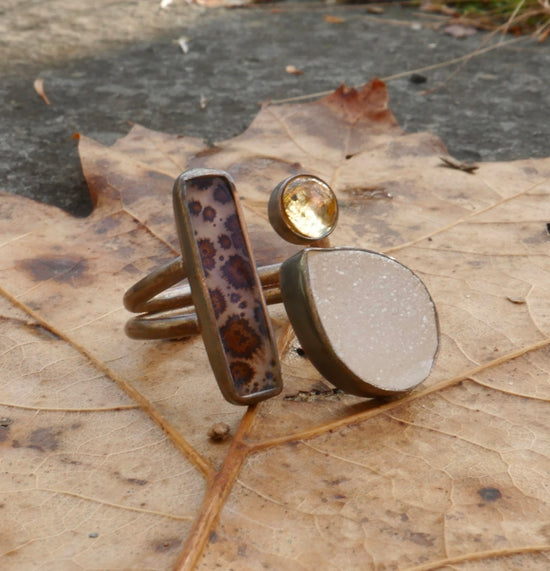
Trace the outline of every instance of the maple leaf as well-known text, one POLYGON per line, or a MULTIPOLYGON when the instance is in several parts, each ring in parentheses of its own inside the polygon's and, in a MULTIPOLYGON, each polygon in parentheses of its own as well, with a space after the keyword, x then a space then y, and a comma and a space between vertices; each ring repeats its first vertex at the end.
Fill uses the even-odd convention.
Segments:
POLYGON ((431 133, 404 134, 388 109, 385 85, 375 79, 360 91, 342 87, 326 98, 309 104, 264 107, 244 134, 210 148, 198 139, 156 133, 138 126, 109 148, 82 136, 79 152, 96 208, 87 219, 76 219, 56 209, 3 193, 0 208, 0 357, 2 396, 0 415, 2 533, 0 539, 3 568, 137 568, 142 569, 241 568, 437 569, 442 568, 547 568, 550 550, 549 460, 550 338, 550 290, 547 223, 550 219, 550 159, 480 164, 475 173, 440 167, 445 145, 431 133), (174 178, 189 167, 225 168, 236 179, 256 257, 262 264, 283 260, 297 249, 277 238, 267 222, 266 203, 273 185, 288 176, 305 171, 327 180, 338 195, 341 212, 332 245, 358 246, 391 254, 422 277, 437 304, 442 338, 437 363, 424 385, 398 401, 367 400, 333 391, 299 351, 281 306, 271 308, 283 367, 284 392, 278 397, 246 410, 227 404, 219 393, 199 336, 181 341, 134 341, 124 337, 123 291, 178 252, 170 198, 174 178), (234 438, 209 439, 216 425, 234 438))

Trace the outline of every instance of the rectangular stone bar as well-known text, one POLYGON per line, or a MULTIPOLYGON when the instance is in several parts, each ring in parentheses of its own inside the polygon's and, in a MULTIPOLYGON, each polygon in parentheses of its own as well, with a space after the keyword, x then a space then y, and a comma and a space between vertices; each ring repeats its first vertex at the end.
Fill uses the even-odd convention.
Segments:
POLYGON ((196 308, 200 328, 212 368, 224 397, 233 404, 251 404, 278 394, 282 388, 280 368, 276 345, 245 227, 234 185, 226 173, 204 169, 195 169, 180 176, 174 186, 174 207, 180 242, 188 273, 193 302, 196 308))

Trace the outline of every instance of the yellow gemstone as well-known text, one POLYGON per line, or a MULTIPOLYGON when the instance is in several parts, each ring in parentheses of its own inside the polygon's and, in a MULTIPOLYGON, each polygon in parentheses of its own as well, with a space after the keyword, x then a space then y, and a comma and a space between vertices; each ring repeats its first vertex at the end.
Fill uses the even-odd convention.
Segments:
POLYGON ((330 234, 336 223, 338 215, 337 200, 330 187, 317 178, 306 176, 300 176, 291 180, 284 189, 281 196, 282 209, 288 224, 293 231, 310 239, 320 239, 330 234))

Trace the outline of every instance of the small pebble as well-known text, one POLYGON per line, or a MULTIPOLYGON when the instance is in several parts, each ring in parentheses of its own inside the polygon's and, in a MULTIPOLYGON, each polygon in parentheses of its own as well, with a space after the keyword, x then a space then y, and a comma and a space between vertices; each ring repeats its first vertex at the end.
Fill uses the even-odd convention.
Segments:
POLYGON ((89 533, 89 538, 97 538, 99 534, 96 532, 91 532, 93 533, 89 533))
POLYGON ((417 73, 414 73, 409 77, 409 81, 414 84, 421 84, 426 82, 427 81, 427 77, 421 74, 417 73))
POLYGON ((221 442, 227 440, 231 434, 231 430, 228 424, 220 422, 213 425, 208 432, 208 437, 212 440, 216 442, 221 442))
POLYGON ((476 29, 471 26, 467 26, 459 24, 452 24, 444 28, 444 33, 458 39, 463 39, 468 37, 476 33, 476 29))

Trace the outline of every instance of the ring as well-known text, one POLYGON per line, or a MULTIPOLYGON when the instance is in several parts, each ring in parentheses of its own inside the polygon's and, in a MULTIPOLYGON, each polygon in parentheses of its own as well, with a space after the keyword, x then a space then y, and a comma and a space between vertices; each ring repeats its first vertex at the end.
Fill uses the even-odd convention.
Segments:
MULTIPOLYGON (((158 270, 133 286, 123 297, 126 307, 134 311, 155 311, 173 305, 173 301, 156 302, 150 298, 185 277, 188 281, 188 290, 183 297, 183 304, 194 306, 194 328, 200 330, 211 366, 223 396, 230 402, 236 404, 251 404, 279 394, 282 389, 281 373, 277 349, 260 282, 257 274, 234 182, 226 172, 209 169, 194 169, 185 172, 175 181, 173 192, 173 205, 182 257, 158 270)), ((131 335, 131 325, 125 329, 131 335)))
MULTIPOLYGON (((130 312, 143 314, 132 318, 126 324, 125 331, 128 336, 135 339, 175 339, 194 335, 200 333, 192 299, 190 283, 186 280, 187 275, 182 257, 181 256, 162 266, 132 286, 126 293, 123 300, 125 306, 130 312), (176 289, 170 287, 184 280, 186 281, 176 289), (184 309, 173 316, 169 313, 177 309, 184 309)), ((256 269, 266 304, 282 303, 282 299, 279 286, 279 274, 281 263, 260 267, 256 269)))
MULTIPOLYGON (((289 320, 307 356, 322 375, 340 389, 362 397, 399 395, 410 391, 429 375, 438 350, 439 328, 435 306, 425 285, 413 272, 392 258, 372 251, 354 248, 328 248, 308 247, 283 263, 254 269, 249 247, 247 272, 259 298, 264 294, 266 303, 284 303, 289 320)), ((236 196, 232 180, 223 171, 187 171, 176 181, 174 206, 183 255, 139 281, 124 295, 125 306, 131 311, 145 313, 128 321, 126 333, 133 338, 176 338, 202 332, 217 379, 216 369, 208 347, 213 344, 212 331, 223 331, 218 325, 205 336, 204 315, 213 315, 205 301, 212 300, 212 291, 198 288, 192 269, 198 265, 211 264, 211 247, 205 248, 201 255, 201 239, 194 235, 191 224, 195 217, 204 217, 204 204, 192 206, 194 201, 187 198, 187 208, 176 189, 196 186, 196 177, 225 179, 236 196), (189 282, 174 290, 167 289, 186 277, 189 272, 189 282)), ((329 186, 308 174, 287 179, 275 187, 269 202, 268 211, 271 224, 282 237, 294 243, 317 243, 333 232, 338 216, 337 200, 329 186)), ((268 392, 237 397, 226 387, 236 382, 223 378, 217 380, 227 400, 240 404, 259 401, 274 395, 268 392)), ((214 355, 232 353, 224 336, 214 355)), ((263 312, 262 323, 270 322, 263 312)), ((237 200, 234 211, 240 216, 237 200)), ((229 272, 234 279, 240 272, 229 272)))
MULTIPOLYGON (((268 215, 272 226, 283 239, 292 243, 306 245, 323 245, 327 243, 327 238, 334 229, 338 218, 338 202, 332 190, 323 180, 311 175, 296 175, 286 179, 277 185, 271 195, 268 206, 268 215)), ((126 292, 123 299, 126 309, 134 313, 155 314, 194 306, 189 281, 175 289, 171 287, 187 278, 185 259, 181 256, 154 271, 139 281, 126 292)), ((169 321, 150 319, 141 316, 129 320, 125 331, 131 338, 142 339, 175 338, 188 336, 198 333, 198 324, 195 318, 187 318, 184 312, 178 319, 169 321)), ((279 286, 279 272, 281 263, 256 268, 267 304, 282 302, 279 286)), ((187 171, 186 180, 197 177, 197 171, 187 171)), ((176 217, 176 223, 185 227, 186 221, 180 215, 176 217)), ((215 171, 218 175, 229 177, 226 173, 215 171)), ((181 213, 181 207, 175 204, 174 208, 181 213)))

